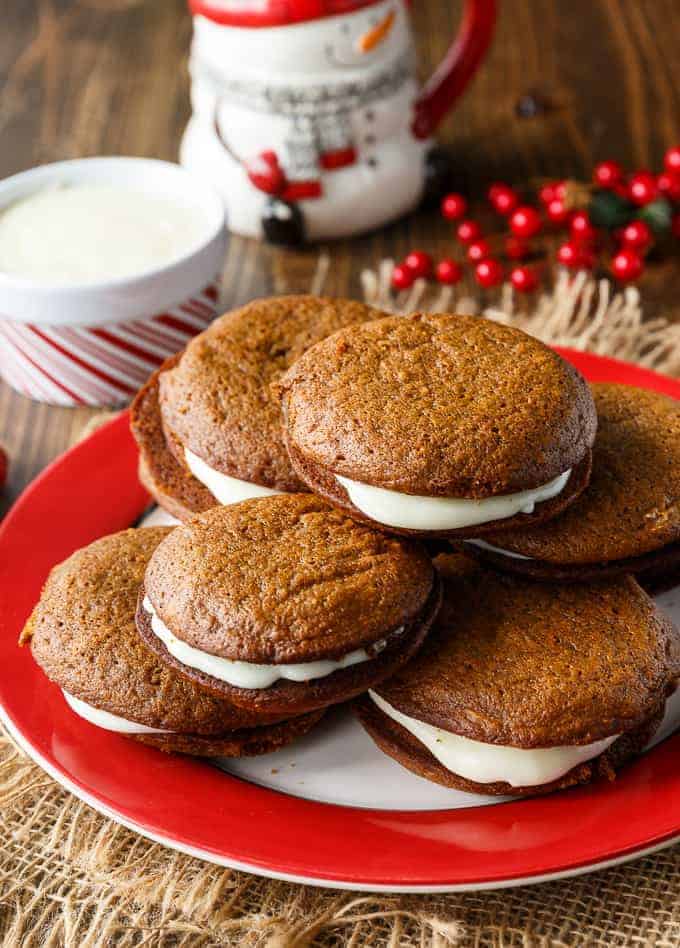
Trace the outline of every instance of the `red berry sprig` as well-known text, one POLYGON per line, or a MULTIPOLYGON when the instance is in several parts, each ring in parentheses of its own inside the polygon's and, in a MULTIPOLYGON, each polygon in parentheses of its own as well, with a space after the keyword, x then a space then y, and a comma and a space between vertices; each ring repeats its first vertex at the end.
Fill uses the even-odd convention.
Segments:
POLYGON ((591 185, 565 180, 545 182, 537 193, 538 207, 522 199, 518 190, 502 181, 493 182, 486 193, 493 211, 508 221, 506 235, 491 240, 484 236, 480 224, 469 215, 467 198, 456 191, 446 195, 441 204, 441 215, 453 224, 454 235, 461 246, 462 260, 448 256, 436 262, 423 250, 413 250, 393 270, 392 284, 397 291, 409 290, 417 280, 435 280, 443 286, 454 286, 462 280, 466 266, 472 266, 475 280, 485 289, 501 285, 506 275, 504 264, 493 251, 496 246, 505 259, 514 262, 507 278, 518 293, 534 292, 540 284, 540 270, 524 262, 543 254, 532 248, 532 240, 550 224, 555 228, 568 230, 568 236, 556 250, 556 262, 570 270, 593 269, 602 254, 611 253, 609 268, 612 275, 621 282, 635 281, 644 273, 645 257, 665 233, 680 239, 680 144, 666 150, 662 169, 658 174, 644 168, 627 175, 621 164, 613 160, 602 161, 595 166, 591 185))

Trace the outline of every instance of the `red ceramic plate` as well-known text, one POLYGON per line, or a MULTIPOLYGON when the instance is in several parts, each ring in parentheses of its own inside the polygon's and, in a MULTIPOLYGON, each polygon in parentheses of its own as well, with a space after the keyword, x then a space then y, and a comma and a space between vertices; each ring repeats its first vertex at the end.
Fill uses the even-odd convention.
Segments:
MULTIPOLYGON (((120 417, 57 460, 26 490, 0 528, 0 668, 1 719, 23 749, 60 783, 101 812, 152 839, 220 864, 295 881, 368 890, 441 891, 510 885, 573 874, 632 858, 680 838, 680 735, 670 738, 626 769, 615 783, 604 782, 542 798, 469 809, 416 811, 361 809, 314 802, 256 786, 193 759, 168 756, 92 726, 74 716, 32 660, 30 650, 16 648, 17 637, 40 592, 49 569, 79 547, 105 534, 128 526, 143 512, 148 500, 136 477, 137 454, 124 417, 120 417)), ((680 383, 633 366, 588 354, 564 353, 590 380, 622 382, 659 390, 680 398, 680 383)))

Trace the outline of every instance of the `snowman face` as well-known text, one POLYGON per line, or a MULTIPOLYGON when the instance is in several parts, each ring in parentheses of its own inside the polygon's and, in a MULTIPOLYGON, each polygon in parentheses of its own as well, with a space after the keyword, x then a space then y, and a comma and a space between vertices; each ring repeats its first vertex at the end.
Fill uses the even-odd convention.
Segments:
POLYGON ((328 30, 324 51, 330 66, 343 70, 361 69, 390 62, 395 56, 406 51, 410 43, 410 35, 406 12, 401 0, 383 0, 383 2, 349 15, 333 18, 332 29, 328 30))
POLYGON ((323 18, 295 25, 253 29, 222 26, 197 15, 194 25, 194 49, 217 73, 232 77, 252 77, 276 83, 298 79, 304 82, 321 81, 341 81, 360 72, 385 67, 410 53, 413 48, 406 0, 381 0, 353 13, 323 18))

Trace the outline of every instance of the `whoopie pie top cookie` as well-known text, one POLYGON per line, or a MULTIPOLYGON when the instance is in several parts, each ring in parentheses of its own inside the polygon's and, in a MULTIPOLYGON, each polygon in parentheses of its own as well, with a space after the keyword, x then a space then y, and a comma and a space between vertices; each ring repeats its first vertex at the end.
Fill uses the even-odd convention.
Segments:
POLYGON ((665 701, 680 674, 680 640, 677 631, 631 577, 595 584, 553 585, 532 583, 489 571, 466 557, 442 556, 436 561, 444 574, 444 602, 424 649, 407 666, 369 692, 358 704, 359 717, 381 748, 415 773, 442 784, 473 792, 521 794, 543 792, 589 780, 598 774, 611 775, 614 768, 645 745, 663 716, 665 701))
POLYGON ((421 644, 439 604, 439 584, 429 556, 416 544, 387 536, 360 525, 310 494, 289 494, 246 501, 236 505, 215 508, 172 532, 150 558, 137 615, 138 632, 164 662, 193 682, 249 710, 294 714, 344 701, 385 678, 406 661, 421 644))
POLYGON ((33 655, 48 677, 62 689, 67 702, 78 715, 105 729, 123 733, 166 750, 210 756, 240 756, 273 751, 309 729, 320 718, 317 713, 281 723, 281 715, 252 712, 206 692, 201 687, 179 675, 161 661, 141 642, 134 624, 139 591, 149 559, 160 542, 171 532, 164 527, 124 531, 104 538, 79 551, 51 572, 40 598, 22 634, 21 644, 30 642, 33 655))
POLYGON ((292 469, 282 438, 279 402, 270 387, 308 347, 340 328, 384 314, 359 302, 310 296, 286 296, 255 301, 221 317, 189 343, 174 365, 164 368, 139 396, 133 410, 133 429, 142 450, 143 472, 148 487, 158 483, 157 500, 169 509, 175 496, 180 503, 171 511, 186 519, 185 511, 200 512, 217 503, 230 503, 256 496, 306 489, 292 469), (180 481, 170 456, 185 473, 180 481), (162 439, 158 431, 159 421, 163 428, 162 439))
POLYGON ((644 573, 663 572, 680 563, 680 402, 660 393, 619 384, 596 384, 592 386, 598 416, 598 430, 593 452, 593 467, 590 485, 559 518, 544 524, 519 528, 511 533, 485 536, 484 541, 474 541, 476 549, 500 568, 537 578, 570 581, 595 578, 625 572, 644 573))
POLYGON ((445 536, 481 534, 493 529, 513 529, 522 523, 542 521, 557 514, 581 492, 588 482, 596 419, 592 397, 584 378, 556 353, 524 333, 474 316, 415 314, 409 317, 393 317, 345 328, 308 350, 280 381, 286 441, 293 465, 308 487, 352 515, 397 532, 445 536))

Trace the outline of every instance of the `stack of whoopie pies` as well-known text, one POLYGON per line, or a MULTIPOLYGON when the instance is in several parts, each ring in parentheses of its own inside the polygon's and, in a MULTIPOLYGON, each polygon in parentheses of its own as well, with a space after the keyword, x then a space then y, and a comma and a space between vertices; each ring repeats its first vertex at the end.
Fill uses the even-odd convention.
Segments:
POLYGON ((614 773, 652 738, 680 674, 680 637, 633 576, 666 580, 680 560, 680 404, 664 396, 621 386, 592 386, 552 349, 519 331, 478 318, 450 314, 391 317, 351 301, 284 297, 256 302, 223 316, 152 377, 132 405, 132 429, 140 448, 140 477, 158 503, 183 522, 174 529, 139 529, 100 540, 54 570, 23 635, 41 666, 82 718, 168 750, 214 756, 265 753, 310 730, 329 706, 352 700, 355 714, 379 747, 408 769, 440 784, 480 793, 538 794, 614 773))

